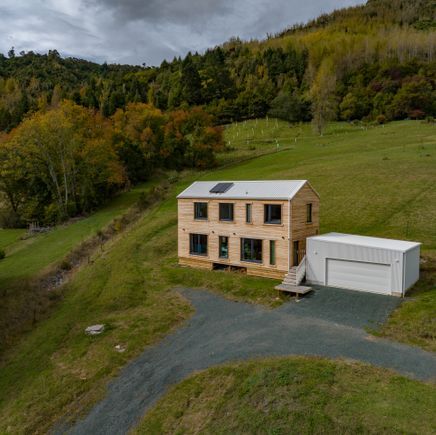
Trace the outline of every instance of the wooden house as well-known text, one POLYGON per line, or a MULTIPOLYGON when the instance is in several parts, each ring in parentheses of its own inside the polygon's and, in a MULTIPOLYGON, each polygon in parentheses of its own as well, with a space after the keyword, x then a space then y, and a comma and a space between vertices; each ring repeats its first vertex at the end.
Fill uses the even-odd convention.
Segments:
POLYGON ((244 270, 247 274, 282 279, 290 272, 294 276, 299 265, 303 263, 306 246, 306 238, 319 234, 319 196, 307 180, 282 180, 278 181, 247 181, 217 182, 207 181, 195 182, 178 195, 178 256, 180 265, 211 269, 227 268, 244 270))

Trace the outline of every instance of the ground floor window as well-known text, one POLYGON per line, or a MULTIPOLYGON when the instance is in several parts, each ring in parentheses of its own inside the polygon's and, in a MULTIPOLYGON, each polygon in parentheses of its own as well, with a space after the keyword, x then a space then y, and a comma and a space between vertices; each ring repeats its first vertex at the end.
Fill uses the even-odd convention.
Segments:
POLYGON ((228 237, 224 236, 219 236, 219 257, 227 259, 228 257, 228 237))
POLYGON ((207 235, 199 234, 190 234, 190 254, 197 255, 201 255, 206 256, 207 254, 207 247, 208 237, 207 235))
POLYGON ((262 262, 262 240, 258 239, 254 239, 242 238, 241 241, 241 260, 243 261, 262 262))
POLYGON ((276 249, 275 242, 276 241, 272 240, 270 242, 270 265, 275 265, 276 263, 276 249))

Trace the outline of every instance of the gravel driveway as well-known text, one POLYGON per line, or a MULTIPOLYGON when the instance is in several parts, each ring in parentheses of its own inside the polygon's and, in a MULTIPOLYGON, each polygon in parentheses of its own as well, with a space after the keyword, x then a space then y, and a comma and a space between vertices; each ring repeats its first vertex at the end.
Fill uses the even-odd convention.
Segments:
POLYGON ((163 395, 168 387, 180 381, 195 371, 226 362, 258 357, 292 355, 315 355, 324 357, 353 359, 396 370, 407 376, 423 380, 436 378, 436 355, 417 348, 378 338, 368 335, 363 328, 383 322, 400 301, 393 297, 336 289, 316 287, 315 291, 297 303, 293 301, 273 310, 250 304, 233 302, 206 291, 179 289, 195 307, 196 313, 185 326, 167 337, 156 346, 148 348, 135 360, 124 368, 120 375, 109 385, 106 397, 92 409, 89 415, 69 430, 74 434, 124 434, 135 425, 147 409, 163 395))

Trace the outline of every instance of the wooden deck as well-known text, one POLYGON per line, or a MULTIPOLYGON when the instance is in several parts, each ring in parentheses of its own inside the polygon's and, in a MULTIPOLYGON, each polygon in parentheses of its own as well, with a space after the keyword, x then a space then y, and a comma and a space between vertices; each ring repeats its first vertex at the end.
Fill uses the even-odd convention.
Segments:
POLYGON ((312 287, 302 286, 296 286, 285 284, 281 284, 277 286, 276 285, 275 289, 281 291, 289 293, 293 293, 297 295, 304 295, 312 291, 312 287))

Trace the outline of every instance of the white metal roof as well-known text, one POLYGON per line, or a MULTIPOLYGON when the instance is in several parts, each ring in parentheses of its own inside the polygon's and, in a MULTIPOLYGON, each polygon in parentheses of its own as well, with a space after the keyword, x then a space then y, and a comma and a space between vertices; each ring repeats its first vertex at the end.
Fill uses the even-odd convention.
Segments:
POLYGON ((202 198, 209 199, 256 199, 287 200, 292 198, 307 182, 307 180, 267 180, 263 181, 199 181, 195 182, 177 196, 177 198, 189 198, 198 199, 202 198), (224 193, 211 193, 210 190, 216 185, 223 182, 233 183, 233 186, 224 193))
POLYGON ((421 243, 415 242, 391 239, 372 237, 331 232, 326 234, 310 237, 311 240, 346 244, 377 248, 386 249, 404 252, 421 245, 421 243))

